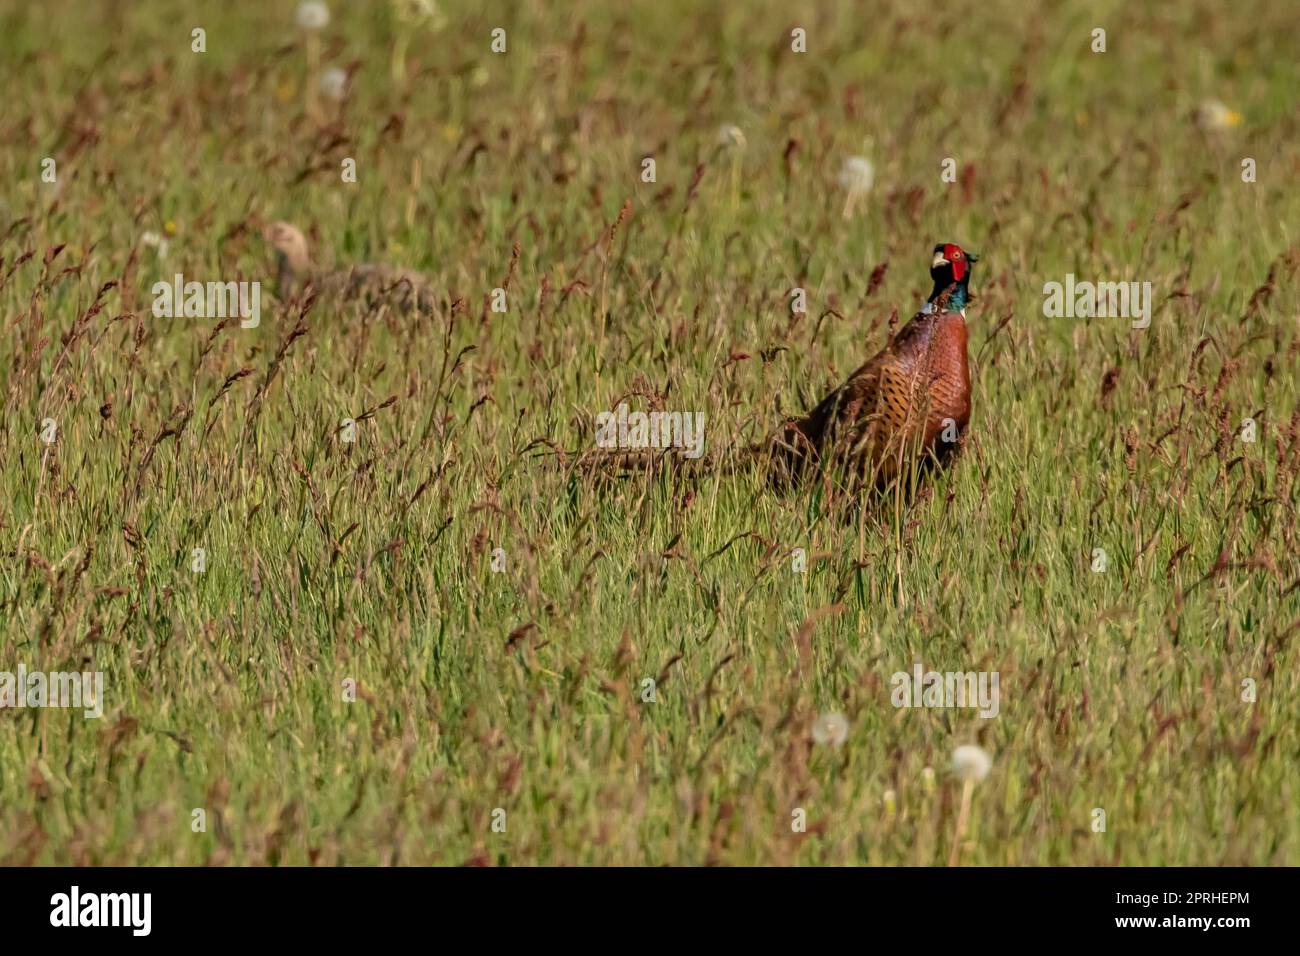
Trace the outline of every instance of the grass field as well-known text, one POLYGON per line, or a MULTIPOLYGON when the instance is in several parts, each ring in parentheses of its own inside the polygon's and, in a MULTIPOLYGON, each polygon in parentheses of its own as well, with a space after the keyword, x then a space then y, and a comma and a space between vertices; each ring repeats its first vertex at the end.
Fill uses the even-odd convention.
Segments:
POLYGON ((994 757, 955 854, 961 864, 1300 864, 1300 191, 1300 14, 1285 4, 883 3, 441 3, 435 18, 403 19, 385 2, 337 4, 317 35, 296 25, 294 2, 198 3, 1 2, 0 383, 0 671, 102 671, 102 718, 50 707, 0 709, 0 862, 12 864, 945 864, 952 854, 962 785, 949 767, 954 747, 975 742, 994 757), (757 469, 685 475, 661 468, 610 481, 549 452, 590 450, 596 414, 619 404, 704 413, 709 456, 721 460, 817 401, 912 315, 928 291, 930 249, 952 241, 979 252, 968 314, 975 405, 965 454, 910 507, 882 502, 845 520, 815 487, 777 493, 757 469), (275 298, 273 259, 260 228, 275 219, 298 223, 325 265, 378 261, 421 270, 440 296, 434 315, 275 298), (260 325, 152 315, 153 283, 185 278, 264 283, 260 325), (1151 282, 1153 320, 1047 318, 1042 286, 1067 278, 1151 282), (1000 712, 891 706, 892 674, 933 669, 998 673, 1000 712), (844 160, 859 154, 875 164, 874 186, 845 217, 844 160), (813 739, 822 714, 848 720, 841 746, 813 739), (1196 121, 1209 99, 1240 112, 1240 124, 1196 121), (330 67, 349 71, 341 100, 318 91, 330 67), (806 289, 807 313, 791 311, 791 289, 806 289))

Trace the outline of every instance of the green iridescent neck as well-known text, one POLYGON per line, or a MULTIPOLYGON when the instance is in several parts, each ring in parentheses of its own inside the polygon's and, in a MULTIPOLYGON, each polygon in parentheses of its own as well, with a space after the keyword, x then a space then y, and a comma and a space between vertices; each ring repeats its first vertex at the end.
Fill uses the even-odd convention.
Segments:
POLYGON ((965 282, 941 285, 937 282, 927 302, 935 303, 938 298, 947 291, 949 296, 946 308, 950 311, 960 311, 966 307, 968 300, 968 290, 965 282))

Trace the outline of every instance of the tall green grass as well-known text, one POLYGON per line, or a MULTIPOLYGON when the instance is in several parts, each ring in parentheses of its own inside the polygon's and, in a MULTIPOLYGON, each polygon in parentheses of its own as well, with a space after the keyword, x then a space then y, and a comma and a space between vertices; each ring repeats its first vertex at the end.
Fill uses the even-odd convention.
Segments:
POLYGON ((947 763, 954 745, 978 741, 996 760, 977 791, 960 858, 966 864, 1298 864, 1298 473, 1300 469, 1296 14, 1275 3, 1140 5, 918 4, 445 4, 439 28, 402 22, 383 4, 333 4, 323 61, 351 69, 350 96, 317 122, 304 115, 308 74, 293 4, 0 4, 0 58, 6 70, 1 196, 0 669, 103 670, 105 717, 51 709, 0 710, 0 862, 174 864, 944 864, 961 794, 947 763), (685 479, 666 469, 608 482, 543 452, 591 448, 593 416, 619 402, 705 412, 710 455, 756 440, 839 382, 913 313, 929 288, 929 250, 942 240, 978 251, 969 320, 975 394, 967 452, 915 505, 838 518, 816 488, 779 495, 754 470, 685 479), (445 301, 436 316, 406 317, 316 303, 267 305, 258 329, 152 316, 150 286, 160 279, 274 279, 259 225, 278 218, 303 226, 321 263, 386 262, 422 269, 445 301), (1000 672, 1000 716, 890 706, 890 676, 919 660, 931 669, 1000 672), (1158 311, 1145 332, 1120 319, 1045 319, 1041 286, 1066 277, 1152 282, 1158 311), (876 189, 848 221, 837 174, 857 153, 875 162, 876 189), (1245 115, 1238 128, 1205 131, 1191 117, 1211 97, 1245 115), (842 747, 813 744, 813 720, 840 711, 851 725, 842 747), (336 430, 393 397, 344 444, 336 430), (744 130, 743 151, 718 146, 721 124, 744 130), (807 289, 809 313, 790 314, 791 288, 807 289), (794 26, 808 30, 808 54, 789 51, 794 26), (496 26, 508 30, 508 53, 488 51, 496 26), (393 45, 407 44, 405 72, 394 78, 393 45), (57 184, 40 181, 42 158, 57 160, 57 184), (507 288, 508 312, 488 308, 495 287, 507 288), (206 29, 207 53, 189 51, 193 28, 206 29), (957 160, 959 182, 940 182, 945 157, 957 160), (1258 182, 1242 183, 1242 158, 1257 160, 1258 182), (1089 50, 1096 26, 1107 29, 1107 53, 1089 50), (343 159, 356 159, 358 183, 341 182, 343 159))

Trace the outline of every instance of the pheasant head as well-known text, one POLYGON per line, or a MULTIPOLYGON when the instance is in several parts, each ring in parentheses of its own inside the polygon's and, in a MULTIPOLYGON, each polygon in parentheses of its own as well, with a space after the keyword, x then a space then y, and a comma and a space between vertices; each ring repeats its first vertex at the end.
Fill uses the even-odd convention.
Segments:
POLYGON ((305 237, 299 229, 289 223, 278 221, 267 225, 263 232, 264 238, 276 252, 278 269, 277 274, 277 295, 282 299, 289 298, 297 284, 311 273, 312 266, 305 237))
POLYGON ((947 308, 953 311, 959 311, 965 307, 969 298, 968 287, 973 264, 978 261, 978 256, 952 243, 942 243, 935 246, 930 272, 935 284, 927 302, 933 303, 945 292, 949 293, 947 308))

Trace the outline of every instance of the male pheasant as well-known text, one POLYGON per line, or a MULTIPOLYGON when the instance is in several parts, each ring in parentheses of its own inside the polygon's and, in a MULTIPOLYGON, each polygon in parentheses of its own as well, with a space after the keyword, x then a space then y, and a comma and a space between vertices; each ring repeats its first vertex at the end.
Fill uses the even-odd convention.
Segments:
POLYGON ((851 487, 882 487, 897 478, 912 461, 925 462, 931 454, 942 465, 959 447, 970 416, 971 404, 965 313, 972 265, 978 258, 952 243, 936 245, 930 271, 935 285, 925 305, 887 344, 804 417, 786 423, 772 449, 771 478, 780 485, 794 481, 816 466, 836 468, 851 487))
POLYGON ((386 303, 403 312, 431 312, 435 309, 436 300, 426 278, 417 272, 384 265, 362 264, 336 271, 320 271, 313 265, 304 235, 297 227, 285 222, 273 222, 264 229, 264 237, 277 254, 277 296, 287 300, 300 286, 310 283, 320 294, 344 302, 361 302, 367 306, 386 303))

